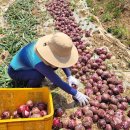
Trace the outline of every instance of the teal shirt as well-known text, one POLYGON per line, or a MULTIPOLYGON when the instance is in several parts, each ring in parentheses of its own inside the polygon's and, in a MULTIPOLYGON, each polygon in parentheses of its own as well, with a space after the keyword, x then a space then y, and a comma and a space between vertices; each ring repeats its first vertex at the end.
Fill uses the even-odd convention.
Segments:
POLYGON ((35 46, 36 42, 32 42, 28 44, 19 50, 15 56, 13 58, 10 64, 11 67, 15 70, 27 70, 32 69, 34 68, 36 64, 40 63, 42 61, 38 56, 35 51, 35 46))

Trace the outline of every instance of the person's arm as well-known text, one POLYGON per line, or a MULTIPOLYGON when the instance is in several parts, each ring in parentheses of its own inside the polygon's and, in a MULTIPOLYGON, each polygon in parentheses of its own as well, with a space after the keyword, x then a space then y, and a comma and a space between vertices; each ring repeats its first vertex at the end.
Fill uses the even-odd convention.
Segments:
POLYGON ((70 84, 65 83, 67 82, 62 81, 62 79, 56 74, 52 68, 46 65, 42 62, 38 63, 36 66, 35 64, 35 69, 45 76, 46 77, 52 82, 68 93, 74 96, 77 94, 77 90, 76 90, 73 88, 68 85, 70 84))
POLYGON ((63 70, 67 77, 71 76, 71 72, 69 68, 65 68, 61 69, 63 70))
POLYGON ((71 70, 68 68, 64 68, 61 70, 63 70, 67 77, 69 85, 72 86, 74 84, 75 85, 79 85, 79 81, 74 77, 71 75, 71 70))

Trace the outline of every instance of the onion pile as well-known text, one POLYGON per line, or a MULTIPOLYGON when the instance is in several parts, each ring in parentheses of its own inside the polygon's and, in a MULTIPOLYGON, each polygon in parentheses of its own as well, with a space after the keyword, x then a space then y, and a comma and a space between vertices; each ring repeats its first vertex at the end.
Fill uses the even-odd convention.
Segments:
MULTIPOLYGON (((65 120, 61 122, 63 111, 60 110, 60 112, 55 119, 58 123, 57 127, 54 125, 56 129, 60 129, 61 128, 75 130, 82 129, 84 130, 91 129, 93 122, 97 122, 98 126, 99 127, 106 130, 110 130, 115 129, 115 130, 122 129, 126 130, 130 129, 129 120, 130 114, 130 112, 127 114, 129 117, 125 117, 124 114, 124 110, 125 112, 128 108, 128 103, 130 103, 130 97, 125 97, 121 96, 121 93, 123 93, 123 85, 122 81, 118 78, 116 77, 115 73, 108 71, 107 65, 105 64, 105 60, 111 59, 112 55, 105 47, 96 48, 92 50, 87 50, 87 46, 89 46, 89 44, 82 41, 83 32, 79 26, 76 22, 72 12, 69 7, 69 2, 65 0, 52 0, 51 2, 46 5, 47 9, 53 17, 55 19, 55 23, 56 29, 70 36, 78 50, 79 55, 79 59, 77 63, 71 68, 72 74, 77 78, 86 86, 85 89, 85 94, 91 98, 90 102, 90 106, 88 107, 79 108, 76 112, 71 114, 70 118, 63 119, 65 120), (97 55, 97 58, 94 58, 94 55, 97 55), (77 122, 78 119, 78 124, 77 122), (80 124, 79 122, 80 119, 80 124)), ((89 33, 85 35, 90 37, 89 33)), ((73 88, 77 89, 77 87, 73 86, 73 88)))
POLYGON ((18 109, 12 113, 9 111, 4 111, 1 115, 1 119, 5 119, 16 118, 35 118, 42 117, 46 115, 47 115, 47 105, 45 103, 41 102, 34 103, 34 102, 30 100, 25 103, 27 104, 21 105, 20 105, 18 109))

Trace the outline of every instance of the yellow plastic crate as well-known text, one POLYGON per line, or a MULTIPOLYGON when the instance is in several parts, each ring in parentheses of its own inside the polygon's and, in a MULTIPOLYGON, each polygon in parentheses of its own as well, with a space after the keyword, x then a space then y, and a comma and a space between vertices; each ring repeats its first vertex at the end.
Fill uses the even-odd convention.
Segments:
POLYGON ((11 112, 15 111, 19 106, 26 103, 26 101, 31 100, 35 102, 38 101, 40 102, 41 101, 45 103, 47 103, 48 107, 48 115, 43 117, 37 118, 25 118, 0 120, 0 130, 51 130, 52 128, 53 117, 54 111, 52 97, 50 90, 46 87, 42 88, 1 88, 0 91, 0 115, 3 111, 8 110, 11 112))

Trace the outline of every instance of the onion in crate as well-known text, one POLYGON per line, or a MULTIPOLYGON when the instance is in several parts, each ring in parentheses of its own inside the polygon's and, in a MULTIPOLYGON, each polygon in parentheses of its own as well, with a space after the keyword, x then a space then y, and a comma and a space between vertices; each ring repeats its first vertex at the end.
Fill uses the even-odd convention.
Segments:
POLYGON ((46 116, 47 115, 47 111, 46 110, 42 110, 41 112, 40 110, 40 115, 42 116, 46 116))
POLYGON ((31 114, 39 114, 40 112, 41 111, 37 108, 39 107, 33 107, 31 111, 31 114))
POLYGON ((28 100, 26 103, 27 106, 31 109, 32 109, 34 105, 32 100, 28 100))
POLYGON ((46 104, 42 102, 38 102, 35 106, 40 110, 46 110, 47 109, 47 105, 46 104))
POLYGON ((11 115, 9 111, 4 111, 1 115, 1 119, 10 119, 11 115))
POLYGON ((26 105, 21 105, 17 110, 18 114, 20 114, 24 111, 27 110, 25 111, 30 111, 29 107, 26 105))
POLYGON ((22 117, 24 118, 28 118, 30 116, 30 112, 26 110, 22 111, 22 117))

